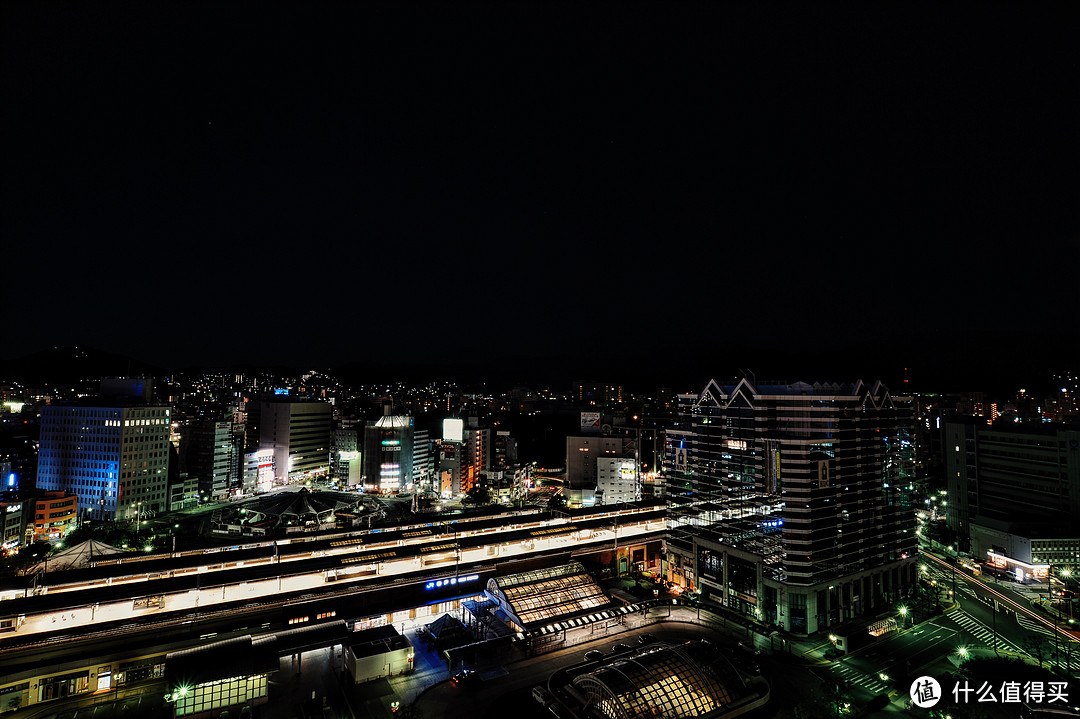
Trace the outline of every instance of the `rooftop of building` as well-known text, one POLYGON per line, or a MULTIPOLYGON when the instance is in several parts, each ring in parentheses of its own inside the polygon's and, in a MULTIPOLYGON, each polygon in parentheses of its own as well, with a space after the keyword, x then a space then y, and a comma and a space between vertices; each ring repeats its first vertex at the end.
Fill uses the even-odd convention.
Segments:
POLYGON ((395 429, 406 428, 410 426, 412 421, 411 417, 400 415, 384 415, 375 421, 373 426, 377 428, 395 429))

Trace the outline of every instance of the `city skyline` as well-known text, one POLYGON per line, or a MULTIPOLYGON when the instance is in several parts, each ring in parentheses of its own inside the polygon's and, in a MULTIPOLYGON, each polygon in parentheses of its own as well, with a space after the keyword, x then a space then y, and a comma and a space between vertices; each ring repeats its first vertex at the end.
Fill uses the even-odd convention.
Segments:
POLYGON ((895 378, 908 365, 922 378, 982 378, 1066 369, 1080 344, 1068 311, 1075 303, 1068 275, 1077 258, 1075 158, 1077 106, 1067 71, 1076 58, 1067 23, 1053 7, 821 9, 780 7, 580 8, 572 15, 539 5, 464 9, 418 4, 277 6, 255 14, 227 4, 53 7, 4 5, 0 96, 13 111, 0 118, 6 160, 0 228, 10 241, 3 293, 8 337, 1 358, 14 359, 50 346, 93 346, 164 367, 258 365, 453 368, 488 373, 597 375, 605 369, 696 385, 730 366, 814 382, 814 360, 844 376, 895 378))

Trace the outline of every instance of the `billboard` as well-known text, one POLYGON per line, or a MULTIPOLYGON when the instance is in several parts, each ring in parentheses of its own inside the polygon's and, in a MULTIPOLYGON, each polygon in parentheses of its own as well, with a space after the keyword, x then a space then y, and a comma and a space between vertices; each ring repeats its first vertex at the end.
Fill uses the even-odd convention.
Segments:
POLYGON ((581 422, 581 431, 599 431, 601 427, 601 414, 598 412, 580 412, 581 422))
POLYGON ((459 418, 447 418, 443 420, 443 436, 442 438, 444 442, 463 442, 463 437, 464 421, 459 418))

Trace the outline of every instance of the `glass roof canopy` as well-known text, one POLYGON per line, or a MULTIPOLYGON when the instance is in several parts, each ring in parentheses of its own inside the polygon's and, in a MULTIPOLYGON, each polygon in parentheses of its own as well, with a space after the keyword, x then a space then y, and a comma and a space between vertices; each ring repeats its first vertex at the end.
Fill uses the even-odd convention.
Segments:
POLYGON ((527 631, 558 618, 574 615, 610 606, 612 602, 579 562, 572 562, 568 564, 490 579, 487 586, 487 593, 497 600, 507 614, 514 618, 516 623, 527 631))
POLYGON ((591 702, 603 715, 612 719, 635 719, 639 717, 699 717, 723 715, 727 707, 740 698, 744 687, 743 682, 729 664, 718 655, 715 648, 705 643, 695 642, 677 646, 655 646, 642 653, 616 662, 575 678, 572 682, 589 697, 591 702))

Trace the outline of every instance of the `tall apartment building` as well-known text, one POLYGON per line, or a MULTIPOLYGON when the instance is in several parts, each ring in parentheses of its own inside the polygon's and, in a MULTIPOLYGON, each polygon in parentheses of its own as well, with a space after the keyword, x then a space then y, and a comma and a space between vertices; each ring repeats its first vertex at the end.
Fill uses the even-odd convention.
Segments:
POLYGON ((137 515, 166 510, 169 457, 167 448, 170 432, 170 407, 143 404, 136 400, 115 397, 68 405, 49 405, 42 408, 37 479, 37 489, 72 492, 78 496, 78 514, 83 517, 102 520, 135 519, 137 515))
POLYGON ((478 417, 469 417, 464 433, 463 439, 468 451, 470 464, 474 467, 477 472, 490 470, 492 466, 492 460, 494 453, 494 432, 492 428, 481 426, 478 417))
MULTIPOLYGON (((282 483, 295 483, 329 474, 332 434, 332 416, 333 406, 325 402, 283 395, 264 396, 257 402, 258 408, 256 412, 258 425, 259 449, 272 451, 276 476, 275 481, 282 483)), ((253 413, 249 406, 249 422, 253 413)))
POLYGON ((669 579, 708 594, 732 609, 799 634, 807 634, 877 610, 899 597, 914 581, 916 550, 910 462, 904 443, 911 443, 906 408, 896 406, 887 389, 880 383, 760 385, 743 380, 732 386, 710 382, 700 394, 680 397, 684 414, 681 422, 667 431, 665 469, 670 512, 667 554, 669 579))

